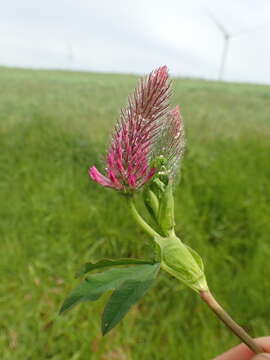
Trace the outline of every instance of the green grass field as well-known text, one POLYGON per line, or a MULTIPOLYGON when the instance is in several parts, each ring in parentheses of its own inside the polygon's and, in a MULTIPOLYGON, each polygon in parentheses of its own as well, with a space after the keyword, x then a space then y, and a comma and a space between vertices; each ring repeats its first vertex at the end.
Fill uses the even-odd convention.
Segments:
MULTIPOLYGON (((100 331, 100 315, 107 296, 95 303, 84 303, 60 318, 57 314, 64 297, 78 283, 73 274, 83 263, 103 257, 148 257, 150 239, 134 224, 122 197, 114 191, 103 188, 89 180, 87 172, 89 166, 94 164, 101 168, 111 129, 118 116, 119 110, 137 81, 136 76, 49 71, 37 71, 0 68, 0 217, 0 255, 0 344, 2 360, 89 360, 179 360, 210 359, 237 343, 237 339, 216 319, 195 293, 164 273, 159 275, 156 285, 113 331, 103 338, 100 331)), ((187 147, 182 168, 182 178, 176 189, 176 209, 177 231, 181 238, 201 254, 205 262, 208 281, 217 298, 239 323, 254 336, 270 335, 270 104, 270 87, 253 85, 227 84, 195 80, 175 79, 173 104, 180 104, 185 121, 187 147)))

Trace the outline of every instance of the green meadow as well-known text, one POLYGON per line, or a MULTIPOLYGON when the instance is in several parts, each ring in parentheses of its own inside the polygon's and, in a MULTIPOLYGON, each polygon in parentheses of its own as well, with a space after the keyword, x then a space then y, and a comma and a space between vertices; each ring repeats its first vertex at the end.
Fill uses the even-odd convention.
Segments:
MULTIPOLYGON (((208 360, 237 344, 238 340, 220 323, 196 294, 162 271, 154 286, 114 330, 102 338, 100 328, 100 317, 104 305, 110 294, 103 296, 98 302, 84 303, 62 316, 58 316, 59 308, 70 290, 80 282, 73 275, 85 262, 106 258, 129 257, 147 258, 151 250, 150 240, 132 220, 125 199, 115 191, 103 188, 88 178, 88 167, 94 164, 101 170, 104 166, 103 158, 110 138, 110 133, 121 108, 138 80, 138 76, 54 71, 40 71, 0 68, 0 257, 0 347, 2 360, 147 360, 208 360)), ((175 189, 177 232, 181 239, 199 252, 204 259, 209 286, 228 312, 254 337, 270 335, 270 86, 212 82, 177 78, 173 83, 173 105, 180 104, 185 123, 187 144, 181 172, 181 178, 175 189)))

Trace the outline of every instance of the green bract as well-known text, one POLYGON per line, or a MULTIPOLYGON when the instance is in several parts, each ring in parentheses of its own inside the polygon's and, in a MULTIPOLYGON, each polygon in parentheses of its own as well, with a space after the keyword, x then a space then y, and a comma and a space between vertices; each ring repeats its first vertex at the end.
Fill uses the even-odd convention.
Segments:
POLYGON ((207 290, 208 288, 206 280, 204 273, 204 268, 202 260, 198 253, 197 253, 186 245, 178 238, 174 234, 169 237, 156 237, 155 241, 159 246, 161 250, 161 268, 166 271, 189 287, 198 292, 202 290, 207 290))
POLYGON ((173 230, 175 226, 174 215, 174 201, 171 180, 167 185, 162 195, 160 202, 158 218, 158 222, 165 236, 169 236, 173 230))

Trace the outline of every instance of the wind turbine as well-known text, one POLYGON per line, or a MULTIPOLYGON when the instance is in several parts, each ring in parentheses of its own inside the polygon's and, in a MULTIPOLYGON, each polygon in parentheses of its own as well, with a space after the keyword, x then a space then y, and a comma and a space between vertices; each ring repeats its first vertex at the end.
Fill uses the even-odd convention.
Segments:
POLYGON ((68 68, 71 69, 73 64, 74 56, 73 48, 71 42, 69 41, 67 41, 67 60, 68 68))
POLYGON ((212 13, 208 11, 208 15, 209 17, 214 23, 222 34, 223 36, 224 41, 223 42, 223 47, 221 61, 219 70, 218 79, 219 80, 221 81, 223 77, 225 65, 228 53, 229 46, 230 40, 234 35, 234 34, 229 33, 225 27, 214 17, 212 13))
POLYGON ((245 29, 235 33, 230 33, 221 22, 217 20, 215 16, 209 11, 207 11, 208 15, 208 16, 214 23, 220 32, 222 33, 224 41, 223 42, 223 47, 220 66, 218 75, 218 79, 220 82, 223 78, 225 66, 226 62, 231 38, 241 35, 246 34, 247 32, 260 30, 265 28, 265 26, 262 26, 254 28, 245 29))

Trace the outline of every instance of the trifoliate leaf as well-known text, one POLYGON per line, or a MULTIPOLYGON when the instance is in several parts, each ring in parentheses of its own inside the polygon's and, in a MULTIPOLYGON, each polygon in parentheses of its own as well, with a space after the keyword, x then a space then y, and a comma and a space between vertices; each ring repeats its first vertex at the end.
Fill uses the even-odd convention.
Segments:
POLYGON ((78 286, 74 289, 64 302, 60 310, 60 314, 70 309, 80 302, 87 301, 95 301, 105 292, 119 288, 123 283, 128 280, 132 280, 145 279, 145 277, 149 272, 151 273, 153 268, 157 269, 156 268, 160 264, 142 264, 140 265, 135 265, 131 267, 127 268, 115 268, 105 271, 101 273, 97 273, 89 276, 78 286))

